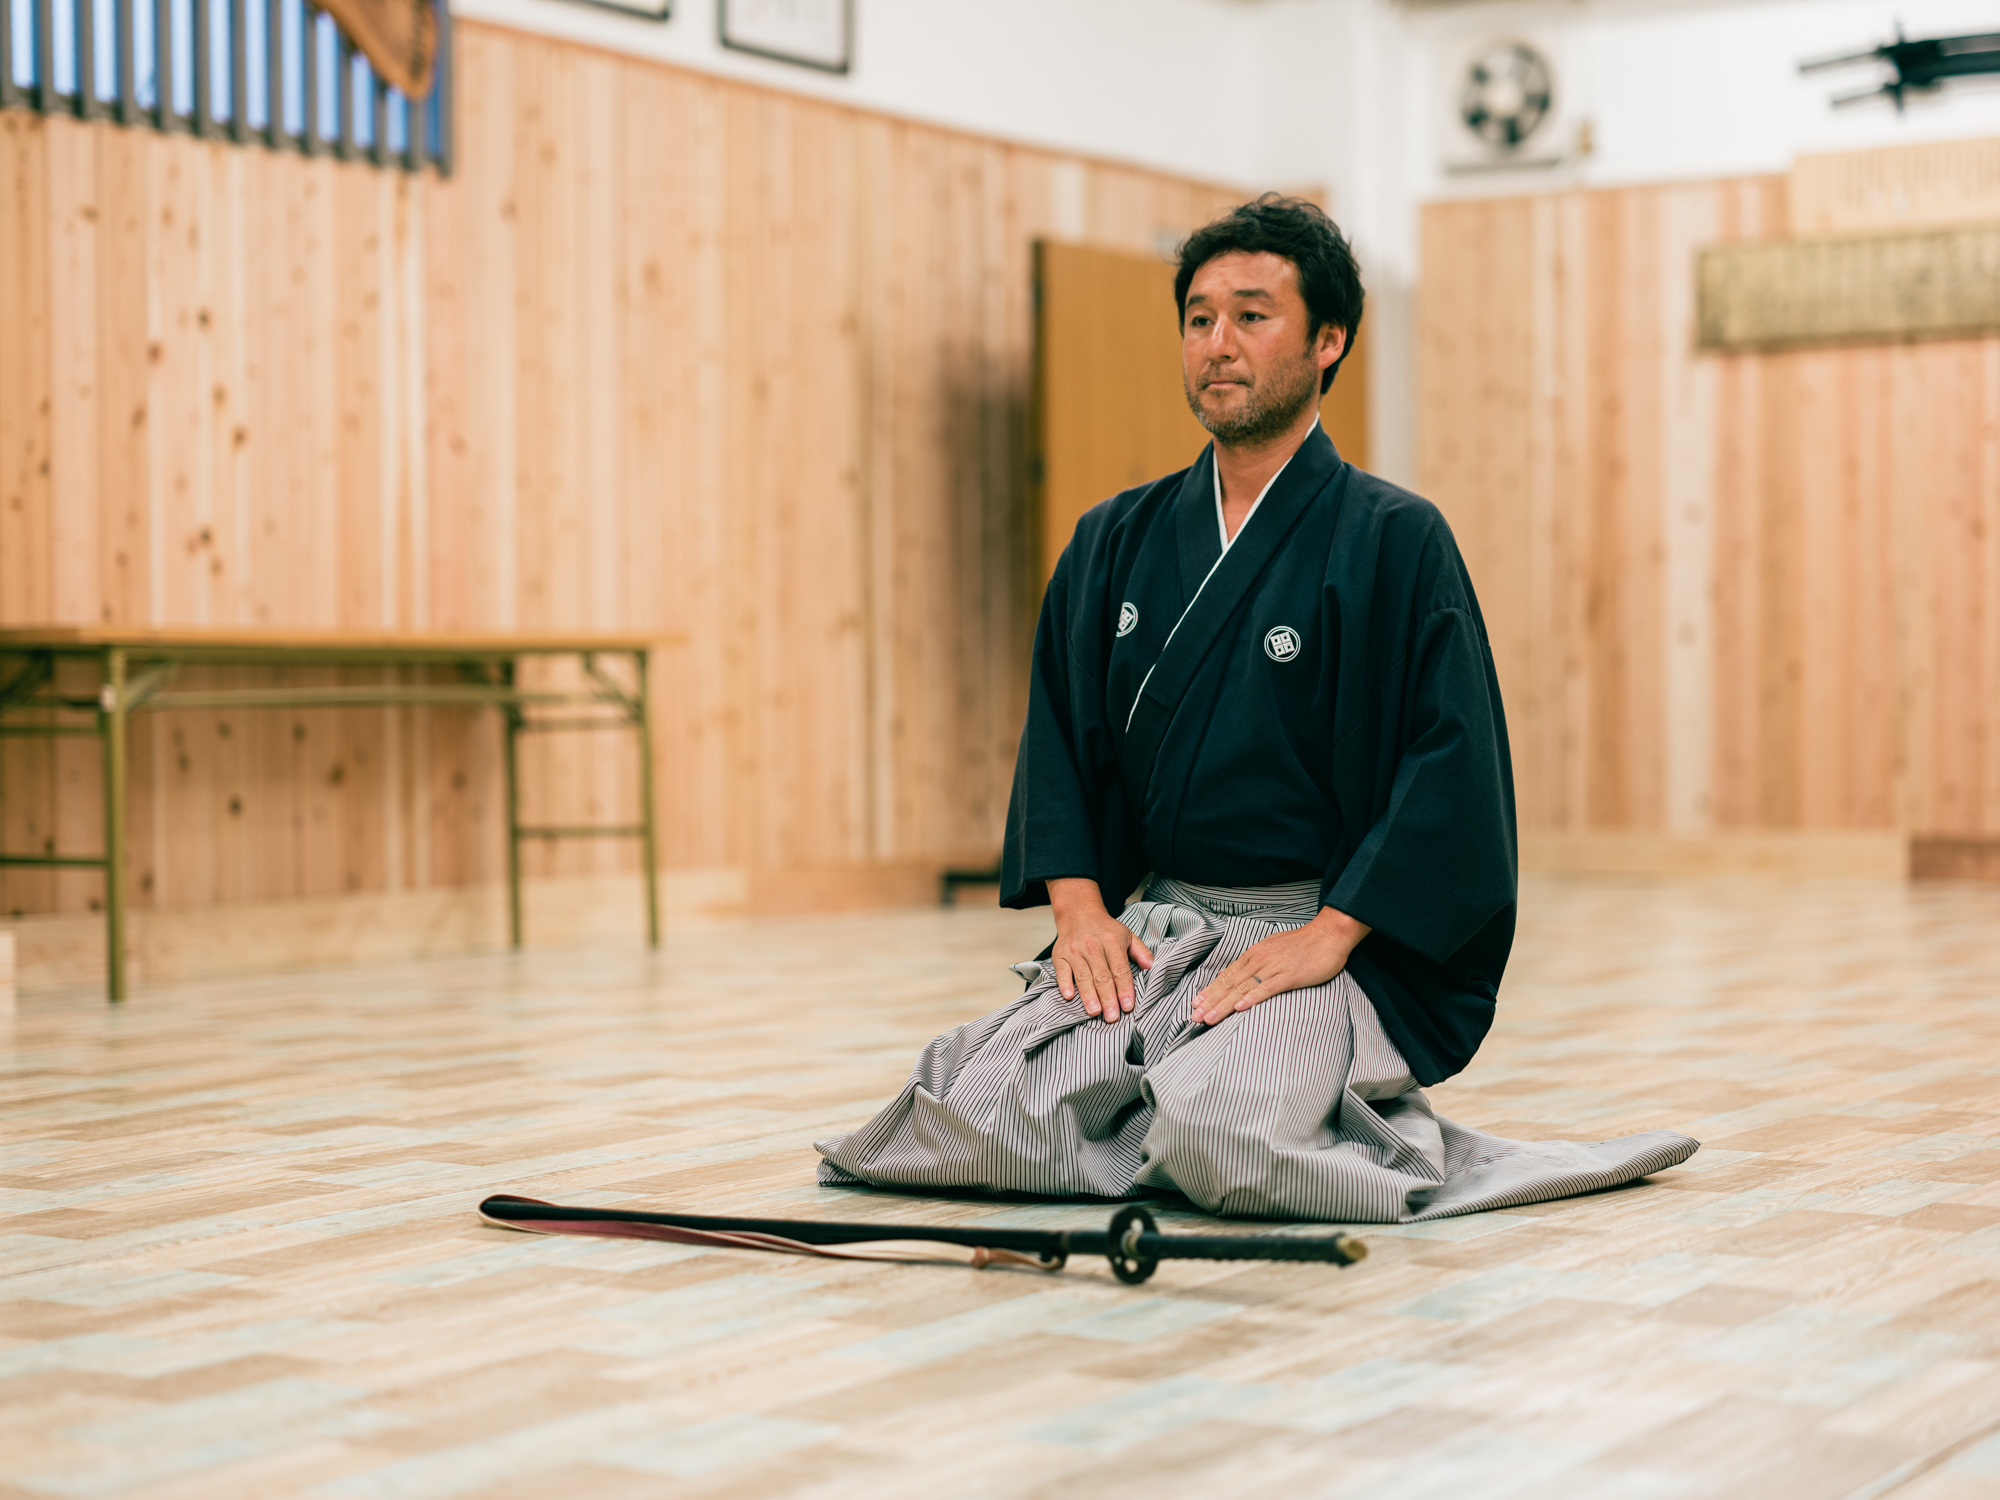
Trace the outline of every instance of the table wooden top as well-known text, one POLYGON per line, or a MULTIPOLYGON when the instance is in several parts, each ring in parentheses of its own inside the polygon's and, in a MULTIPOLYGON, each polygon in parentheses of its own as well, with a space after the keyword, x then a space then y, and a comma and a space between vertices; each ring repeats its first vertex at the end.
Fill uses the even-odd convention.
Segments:
POLYGON ((305 655, 456 659, 585 652, 631 652, 686 643, 685 633, 483 632, 474 633, 404 632, 280 627, 166 628, 57 625, 0 628, 0 651, 47 650, 69 653, 124 647, 141 656, 305 655))

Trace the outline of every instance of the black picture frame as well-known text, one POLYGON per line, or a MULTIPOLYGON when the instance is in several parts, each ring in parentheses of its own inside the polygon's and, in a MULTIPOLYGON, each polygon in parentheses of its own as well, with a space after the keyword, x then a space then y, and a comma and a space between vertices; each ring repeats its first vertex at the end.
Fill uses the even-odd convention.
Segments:
POLYGON ((654 23, 664 23, 671 19, 675 0, 652 0, 651 4, 643 0, 574 0, 577 3, 654 23))
POLYGON ((841 8, 841 55, 836 63, 818 57, 785 51, 778 48, 732 35, 732 0, 717 0, 718 41, 726 49, 841 76, 850 73, 853 57, 855 0, 837 0, 841 8))

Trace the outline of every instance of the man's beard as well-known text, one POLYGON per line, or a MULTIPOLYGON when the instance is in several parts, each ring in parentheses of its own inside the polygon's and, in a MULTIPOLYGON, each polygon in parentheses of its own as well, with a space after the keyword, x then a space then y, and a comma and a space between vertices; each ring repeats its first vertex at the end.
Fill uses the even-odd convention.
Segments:
POLYGON ((1248 390, 1247 399, 1239 411, 1229 416, 1212 416, 1204 410, 1196 390, 1184 383, 1184 393, 1191 411, 1206 429, 1223 445, 1253 447, 1283 434, 1319 396, 1320 369, 1314 361, 1302 358, 1291 366, 1268 372, 1265 378, 1248 390))

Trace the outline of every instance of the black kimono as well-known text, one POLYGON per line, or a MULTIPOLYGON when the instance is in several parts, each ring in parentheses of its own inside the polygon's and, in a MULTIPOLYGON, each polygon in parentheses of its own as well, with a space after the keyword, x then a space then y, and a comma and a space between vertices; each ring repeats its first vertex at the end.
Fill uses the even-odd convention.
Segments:
POLYGON ((1114 915, 1148 872, 1201 886, 1254 887, 1318 879, 1322 902, 1372 927, 1347 968, 1421 1085, 1463 1070, 1488 1030, 1514 930, 1517 856, 1511 768, 1493 659, 1470 580, 1444 518, 1427 502, 1344 462, 1316 426, 1224 553, 1217 527, 1212 448, 1189 469, 1107 500, 1082 517, 1048 587, 1036 636, 1030 695, 1005 835, 1002 904, 1045 905, 1050 878, 1093 877, 1114 915))
POLYGON ((1048 879, 1088 875, 1155 960, 1134 978, 1134 1008, 1110 1020, 1092 1019, 1042 962, 1017 966, 1029 987, 999 1009, 946 1031, 921 1052, 900 1095, 859 1129, 819 1142, 821 1183, 1118 1197, 1175 1190, 1211 1214, 1346 1222, 1413 1222, 1596 1191, 1685 1161, 1698 1143, 1669 1130, 1598 1142, 1508 1141, 1440 1116, 1422 1088, 1465 1067, 1489 1027, 1514 924, 1516 857, 1510 769, 1495 673, 1471 587, 1445 523, 1430 505, 1345 464, 1316 428, 1223 548, 1211 454, 1183 473, 1113 498, 1082 518, 1046 595, 1007 834, 1002 896, 1013 907, 1045 903, 1048 879), (1342 973, 1204 1024, 1194 1020, 1192 998, 1255 943, 1309 922, 1328 904, 1372 926, 1342 973))

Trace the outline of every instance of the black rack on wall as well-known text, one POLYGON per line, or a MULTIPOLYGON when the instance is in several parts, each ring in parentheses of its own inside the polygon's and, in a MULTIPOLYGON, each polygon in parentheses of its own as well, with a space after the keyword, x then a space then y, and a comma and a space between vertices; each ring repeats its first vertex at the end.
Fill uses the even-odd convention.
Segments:
POLYGON ((304 0, 0 0, 0 106, 157 129, 418 171, 429 165, 450 173, 452 42, 448 7, 437 0, 438 50, 433 86, 427 98, 414 102, 382 80, 330 15, 304 0))

